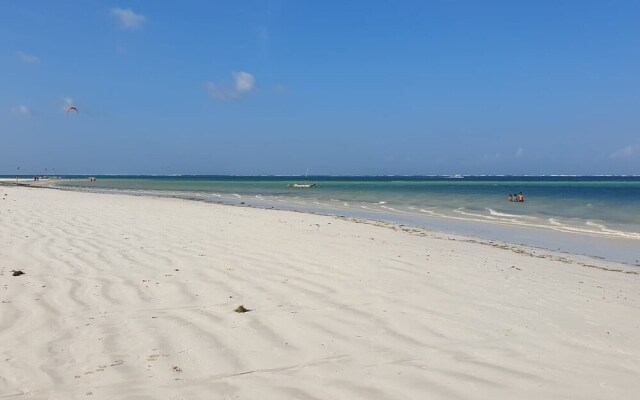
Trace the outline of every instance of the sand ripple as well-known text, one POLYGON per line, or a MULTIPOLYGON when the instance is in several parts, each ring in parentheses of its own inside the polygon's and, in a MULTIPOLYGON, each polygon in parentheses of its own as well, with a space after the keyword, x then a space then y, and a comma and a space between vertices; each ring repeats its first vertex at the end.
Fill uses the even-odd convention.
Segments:
POLYGON ((631 316, 640 315, 639 275, 610 272, 628 267, 547 254, 386 225, 286 212, 230 207, 180 200, 0 187, 0 196, 8 195, 0 206, 0 398, 126 398, 395 399, 542 398, 631 399, 640 391, 640 326, 631 316), (232 312, 240 303, 253 311, 243 314, 232 312), (12 277, 14 268, 26 272, 24 276, 12 277))

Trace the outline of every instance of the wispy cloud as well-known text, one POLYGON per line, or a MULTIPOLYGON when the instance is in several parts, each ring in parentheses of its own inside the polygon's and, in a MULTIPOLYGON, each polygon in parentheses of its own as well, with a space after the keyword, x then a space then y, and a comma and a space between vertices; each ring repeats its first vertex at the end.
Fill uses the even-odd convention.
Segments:
POLYGON ((32 114, 30 109, 26 106, 21 104, 13 107, 11 107, 11 113, 15 115, 26 116, 28 116, 32 114))
POLYGON ((610 154, 610 158, 614 159, 627 158, 633 157, 634 155, 640 151, 640 146, 638 145, 629 145, 625 147, 614 152, 610 154))
POLYGON ((231 87, 222 87, 210 81, 205 84, 207 91, 213 98, 224 101, 236 100, 243 96, 248 94, 255 90, 256 82, 255 78, 251 73, 239 71, 241 72, 233 72, 232 74, 234 81, 234 85, 231 87))
POLYGON ((17 53, 19 58, 23 63, 30 64, 38 64, 42 61, 41 60, 40 58, 34 55, 30 54, 21 51, 17 53))
POLYGON ((260 52, 265 55, 268 54, 269 50, 269 31, 268 27, 264 26, 259 29, 258 34, 258 44, 260 52))
POLYGON ((518 158, 522 157, 522 156, 524 153, 524 149, 520 147, 520 148, 517 149, 515 153, 515 156, 518 158))
POLYGON ((115 47, 116 54, 117 53, 122 55, 127 53, 127 48, 121 43, 117 43, 115 47))
POLYGON ((275 93, 280 94, 285 94, 289 92, 289 90, 286 86, 282 85, 278 85, 273 88, 273 89, 275 93))
POLYGON ((111 11, 111 15, 116 18, 121 27, 132 30, 139 29, 146 20, 145 16, 141 14, 137 14, 130 9, 114 8, 111 11))
POLYGON ((481 158, 483 162, 488 162, 497 160, 501 158, 501 154, 500 153, 490 154, 485 154, 487 153, 483 154, 481 158))

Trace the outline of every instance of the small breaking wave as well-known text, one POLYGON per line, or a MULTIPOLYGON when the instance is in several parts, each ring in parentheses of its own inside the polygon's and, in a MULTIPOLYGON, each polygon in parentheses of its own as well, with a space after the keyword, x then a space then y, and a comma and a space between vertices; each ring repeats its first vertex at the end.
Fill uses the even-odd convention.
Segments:
POLYGON ((510 217, 514 218, 521 217, 518 215, 516 215, 498 212, 490 208, 486 208, 486 210, 488 210, 490 214, 494 216, 505 217, 510 217))

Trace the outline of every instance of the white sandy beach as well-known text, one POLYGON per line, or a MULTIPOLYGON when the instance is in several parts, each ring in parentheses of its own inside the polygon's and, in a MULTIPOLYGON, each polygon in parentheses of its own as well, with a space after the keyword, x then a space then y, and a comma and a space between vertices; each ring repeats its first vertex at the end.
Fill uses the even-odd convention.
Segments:
POLYGON ((77 398, 194 399, 636 399, 640 397, 640 278, 636 267, 388 225, 291 212, 234 207, 176 199, 140 197, 0 186, 0 398, 73 399, 77 398), (240 304, 253 311, 246 313, 233 312, 240 304), (13 277, 13 270, 26 273, 13 277))

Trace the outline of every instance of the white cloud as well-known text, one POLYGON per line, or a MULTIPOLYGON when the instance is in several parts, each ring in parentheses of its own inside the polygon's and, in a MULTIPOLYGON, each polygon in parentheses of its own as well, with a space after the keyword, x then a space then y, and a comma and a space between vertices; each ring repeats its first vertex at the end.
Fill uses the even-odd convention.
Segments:
POLYGON ((41 62, 40 58, 34 55, 26 53, 21 51, 22 52, 18 52, 18 55, 20 59, 23 63, 30 64, 38 64, 41 62))
POLYGON ((255 79, 253 75, 249 73, 245 72, 233 72, 234 80, 235 78, 235 83, 236 91, 240 93, 245 93, 249 92, 253 90, 255 85, 255 79))
POLYGON ((625 147, 616 151, 611 154, 610 153, 610 158, 614 159, 623 158, 629 158, 633 156, 640 150, 640 146, 636 145, 629 145, 625 147))
POLYGON ((248 94, 254 90, 256 83, 255 78, 251 73, 239 71, 241 72, 232 72, 234 83, 234 87, 221 87, 212 82, 205 82, 206 89, 213 98, 224 101, 235 100, 244 95, 248 94))
POLYGON ((23 105, 19 105, 11 108, 11 113, 15 115, 27 116, 32 114, 30 110, 27 106, 23 105))
POLYGON ((137 14, 130 9, 114 8, 111 11, 111 15, 115 17, 123 28, 130 29, 134 30, 140 28, 146 20, 145 15, 137 14))
POLYGON ((518 148, 515 154, 515 156, 519 158, 520 157, 522 156, 524 152, 523 148, 518 148))

